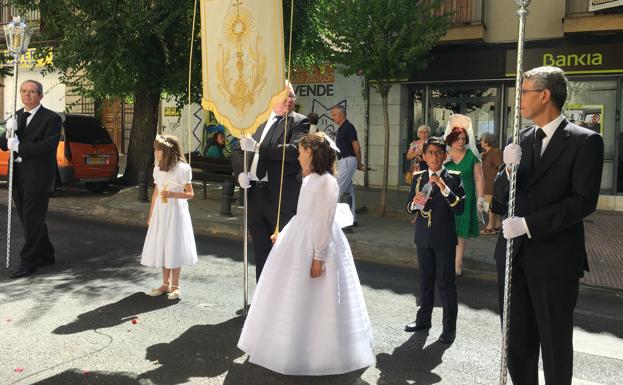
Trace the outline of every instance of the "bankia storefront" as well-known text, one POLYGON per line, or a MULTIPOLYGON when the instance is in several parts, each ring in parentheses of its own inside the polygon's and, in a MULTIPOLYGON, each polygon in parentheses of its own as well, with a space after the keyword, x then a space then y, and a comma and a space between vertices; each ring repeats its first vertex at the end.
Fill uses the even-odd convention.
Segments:
MULTIPOLYGON (((408 167, 405 155, 408 143, 415 137, 415 131, 420 124, 429 124, 434 134, 442 134, 449 115, 453 113, 461 113, 472 117, 477 138, 485 132, 495 133, 501 147, 512 134, 515 87, 516 51, 515 45, 457 45, 436 48, 432 53, 432 59, 426 71, 418 73, 408 82, 404 83, 409 88, 409 128, 401 143, 402 164, 405 171, 408 167)), ((623 44, 614 44, 602 41, 573 41, 560 39, 553 41, 528 42, 525 47, 524 70, 544 65, 558 66, 566 72, 570 81, 568 97, 564 113, 571 120, 598 132, 603 136, 605 144, 605 155, 599 209, 623 211, 623 129, 620 118, 620 112, 623 108, 622 92, 623 82, 623 44)), ((521 126, 529 126, 532 122, 524 120, 521 126)))

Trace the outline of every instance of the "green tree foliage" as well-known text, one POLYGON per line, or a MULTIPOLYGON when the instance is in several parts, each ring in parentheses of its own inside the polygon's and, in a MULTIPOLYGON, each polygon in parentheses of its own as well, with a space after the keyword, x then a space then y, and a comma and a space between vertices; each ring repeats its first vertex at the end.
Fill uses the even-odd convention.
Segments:
MULTIPOLYGON (((159 101, 162 94, 172 95, 182 101, 186 98, 189 50, 194 0, 97 0, 41 0, 34 2, 27 0, 13 0, 14 5, 39 9, 41 16, 41 33, 34 37, 32 45, 38 45, 37 55, 45 56, 50 50, 54 50, 54 62, 47 71, 61 71, 63 82, 77 89, 80 94, 96 98, 130 98, 134 103, 133 124, 131 130, 126 171, 124 177, 126 183, 136 183, 139 170, 148 170, 153 163, 152 143, 157 127, 159 101)), ((197 17, 193 69, 196 81, 193 86, 193 99, 197 100, 200 84, 199 27, 199 17, 197 17)))
POLYGON ((439 10, 444 0, 334 0, 326 2, 319 10, 322 22, 323 40, 331 52, 330 61, 336 65, 337 70, 348 76, 363 73, 371 86, 375 88, 382 98, 385 136, 383 179, 380 207, 380 214, 384 216, 388 182, 389 138, 388 94, 393 83, 408 78, 412 74, 426 67, 430 51, 451 25, 450 15, 442 15, 439 10))
MULTIPOLYGON (((149 170, 153 162, 152 142, 157 129, 158 108, 161 95, 173 96, 180 105, 188 100, 187 86, 190 40, 194 0, 37 0, 13 0, 12 3, 25 9, 39 9, 41 16, 41 33, 34 37, 31 45, 38 45, 37 56, 43 57, 53 50, 54 61, 47 71, 61 71, 63 82, 76 90, 82 95, 97 99, 112 98, 128 98, 134 102, 133 124, 131 129, 127 163, 124 181, 129 184, 136 183, 139 170, 149 170)), ((318 29, 317 7, 322 3, 317 0, 298 0, 294 2, 293 47, 293 65, 309 66, 320 62, 324 45, 317 39, 318 29)), ((190 98, 197 103, 200 99, 201 85, 200 29, 200 17, 197 11, 192 63, 193 81, 190 98)), ((284 20, 287 48, 290 14, 290 0, 284 0, 284 20)))

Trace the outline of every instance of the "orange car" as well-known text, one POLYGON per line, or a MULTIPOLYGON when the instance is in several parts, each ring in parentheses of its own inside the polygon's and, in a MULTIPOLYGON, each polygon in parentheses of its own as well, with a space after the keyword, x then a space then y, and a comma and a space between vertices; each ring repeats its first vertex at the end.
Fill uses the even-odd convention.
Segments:
MULTIPOLYGON (((105 127, 96 119, 90 116, 71 114, 60 114, 63 121, 61 136, 57 150, 57 186, 63 186, 78 183, 82 184, 89 190, 93 192, 101 192, 112 182, 116 180, 119 166, 118 164, 119 158, 117 149, 105 127)), ((8 172, 8 151, 0 151, 0 177, 6 180, 8 172)))

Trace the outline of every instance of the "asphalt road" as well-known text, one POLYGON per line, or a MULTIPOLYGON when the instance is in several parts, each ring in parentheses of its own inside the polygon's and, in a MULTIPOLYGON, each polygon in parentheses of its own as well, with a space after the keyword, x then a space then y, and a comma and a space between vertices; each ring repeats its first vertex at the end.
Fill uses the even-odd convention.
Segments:
MULTIPOLYGON (((415 315, 415 270, 362 263, 357 264, 374 330, 377 362, 374 367, 340 376, 316 377, 289 377, 276 374, 248 362, 246 355, 235 347, 242 324, 242 246, 240 242, 206 237, 197 238, 200 264, 182 270, 182 299, 178 301, 144 296, 143 291, 160 284, 160 271, 139 266, 139 257, 146 228, 94 222, 52 213, 48 221, 52 240, 57 250, 57 264, 40 270, 30 278, 12 281, 7 277, 18 261, 14 256, 11 270, 0 269, 0 384, 223 384, 241 385, 246 384, 497 384, 500 337, 495 282, 467 277, 459 279, 459 319, 457 340, 449 347, 435 342, 441 331, 441 308, 435 308, 430 334, 408 334, 402 329, 415 315)), ((620 384, 623 380, 623 297, 608 292, 582 291, 576 314, 574 384, 620 384)), ((21 230, 18 223, 13 230, 13 256, 17 255, 22 243, 21 230)), ((249 271, 252 290, 254 273, 252 265, 249 271)), ((0 230, 6 232, 4 222, 0 230)))

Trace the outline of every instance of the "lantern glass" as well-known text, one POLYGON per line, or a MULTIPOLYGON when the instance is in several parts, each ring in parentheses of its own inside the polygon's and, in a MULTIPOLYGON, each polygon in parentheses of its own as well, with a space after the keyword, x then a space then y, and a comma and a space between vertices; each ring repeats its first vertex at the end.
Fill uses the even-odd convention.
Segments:
POLYGON ((8 50, 10 55, 17 57, 26 52, 32 35, 32 29, 22 20, 20 16, 17 16, 13 18, 12 22, 4 26, 5 36, 8 50))

